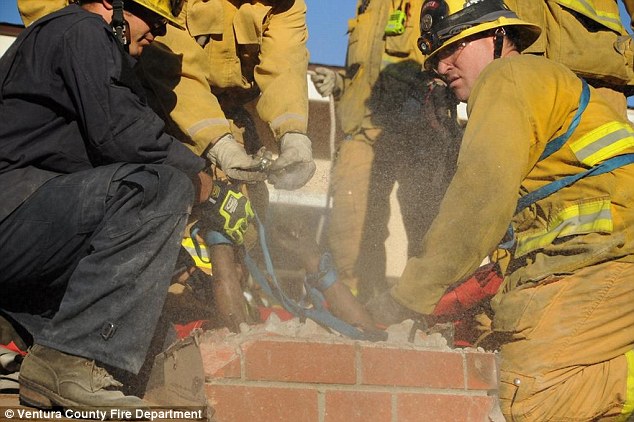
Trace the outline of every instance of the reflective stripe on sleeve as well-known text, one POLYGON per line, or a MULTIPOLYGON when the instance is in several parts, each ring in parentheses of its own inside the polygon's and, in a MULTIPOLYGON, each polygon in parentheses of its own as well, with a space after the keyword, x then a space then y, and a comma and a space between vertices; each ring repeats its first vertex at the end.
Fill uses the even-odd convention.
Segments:
POLYGON ((589 132, 579 139, 571 143, 570 146, 578 159, 583 163, 591 167, 607 159, 618 155, 627 149, 634 147, 634 129, 626 123, 614 121, 603 125, 589 132))
POLYGON ((549 223, 547 228, 538 232, 530 231, 526 234, 518 235, 517 244, 515 255, 517 257, 524 255, 532 251, 548 246, 557 238, 568 236, 595 232, 604 233, 611 233, 613 230, 613 224, 611 210, 611 201, 607 198, 576 204, 568 207, 561 211, 549 223))
POLYGON ((573 10, 591 19, 618 33, 622 33, 623 29, 619 15, 617 14, 602 10, 597 9, 593 1, 583 0, 557 0, 556 3, 573 10))

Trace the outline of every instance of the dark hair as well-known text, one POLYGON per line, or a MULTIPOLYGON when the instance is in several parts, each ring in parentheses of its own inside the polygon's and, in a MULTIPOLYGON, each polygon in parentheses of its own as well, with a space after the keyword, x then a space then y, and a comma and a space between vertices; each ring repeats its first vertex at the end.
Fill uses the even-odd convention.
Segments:
POLYGON ((509 26, 504 27, 504 28, 508 42, 514 47, 518 48, 521 44, 521 38, 519 32, 516 27, 510 26, 509 26))

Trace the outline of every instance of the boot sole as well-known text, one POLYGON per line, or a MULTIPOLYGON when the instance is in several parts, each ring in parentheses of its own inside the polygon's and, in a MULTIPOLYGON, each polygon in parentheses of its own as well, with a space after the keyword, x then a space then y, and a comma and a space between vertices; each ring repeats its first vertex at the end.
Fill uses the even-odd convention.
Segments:
MULTIPOLYGON (((19 380, 20 384, 19 393, 20 404, 40 409, 47 410, 57 407, 61 407, 65 409, 80 409, 89 411, 94 410, 115 409, 117 406, 110 406, 100 407, 80 404, 76 402, 66 399, 52 391, 36 383, 22 377, 19 380)), ((125 420, 149 420, 144 417, 138 418, 134 417, 125 420)), ((123 410, 138 409, 128 407, 118 407, 123 410)), ((147 406, 144 410, 150 410, 147 406)), ((107 416, 105 420, 111 420, 107 416)))
POLYGON ((42 409, 50 409, 56 406, 67 407, 81 407, 78 403, 65 399, 52 391, 36 383, 22 377, 19 378, 20 386, 19 393, 20 403, 25 405, 42 409))

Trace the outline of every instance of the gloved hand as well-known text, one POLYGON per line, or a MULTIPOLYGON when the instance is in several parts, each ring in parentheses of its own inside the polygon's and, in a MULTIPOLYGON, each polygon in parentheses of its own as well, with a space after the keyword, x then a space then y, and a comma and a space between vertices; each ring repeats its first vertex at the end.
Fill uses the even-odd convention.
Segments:
POLYGON ((324 97, 327 97, 331 95, 337 96, 341 93, 343 86, 343 79, 341 75, 327 68, 321 67, 317 67, 311 75, 311 79, 318 93, 324 97))
POLYGON ((235 139, 232 134, 225 134, 208 150, 207 157, 212 163, 220 167, 230 179, 243 182, 252 183, 265 180, 267 176, 265 172, 263 172, 260 160, 249 156, 244 149, 235 139))
POLYGON ((390 290, 387 290, 370 300, 365 306, 365 308, 371 316, 375 323, 386 326, 397 324, 408 319, 419 319, 422 315, 407 308, 396 301, 391 294, 390 290))
POLYGON ((312 156, 311 141, 306 135, 299 133, 286 133, 281 137, 280 148, 281 152, 279 156, 271 165, 269 169, 269 182, 273 184, 277 189, 294 190, 304 186, 312 177, 316 170, 316 166, 312 156))
POLYGON ((198 206, 197 214, 200 214, 200 219, 198 224, 204 232, 212 231, 216 231, 224 234, 236 244, 239 245, 244 242, 244 235, 250 222, 255 216, 249 200, 239 189, 239 185, 229 185, 228 183, 216 180, 209 198, 206 202, 198 206))

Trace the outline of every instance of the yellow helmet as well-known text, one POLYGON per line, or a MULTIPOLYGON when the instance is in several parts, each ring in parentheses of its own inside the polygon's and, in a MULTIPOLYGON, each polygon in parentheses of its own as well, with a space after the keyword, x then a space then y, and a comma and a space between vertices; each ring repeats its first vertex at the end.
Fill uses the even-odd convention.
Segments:
POLYGON ((541 32, 541 28, 536 25, 520 20, 517 15, 506 6, 502 0, 426 0, 422 5, 420 23, 421 36, 418 41, 418 47, 425 56, 425 67, 429 69, 432 63, 431 59, 441 50, 472 35, 484 32, 492 29, 504 27, 514 27, 519 37, 516 41, 518 50, 522 51, 536 41, 541 32))
POLYGON ((181 11, 184 1, 185 0, 132 0, 136 3, 146 8, 159 15, 175 26, 182 29, 184 27, 178 22, 177 18, 181 11))

